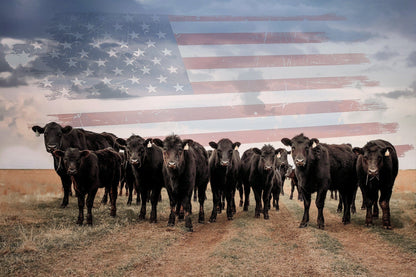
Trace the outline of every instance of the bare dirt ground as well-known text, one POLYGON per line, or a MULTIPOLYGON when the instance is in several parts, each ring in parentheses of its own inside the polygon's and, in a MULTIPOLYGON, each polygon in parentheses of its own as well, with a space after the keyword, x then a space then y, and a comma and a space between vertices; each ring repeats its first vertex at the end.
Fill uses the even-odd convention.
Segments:
MULTIPOLYGON (((289 184, 285 184, 285 195, 280 197, 280 211, 270 211, 270 220, 254 218, 254 199, 252 195, 249 211, 244 213, 239 206, 233 221, 228 221, 224 213, 218 215, 216 223, 197 224, 197 213, 193 215, 194 233, 185 231, 184 222, 177 222, 175 227, 167 227, 169 211, 166 190, 161 191, 163 199, 158 206, 158 223, 154 224, 136 219, 139 209, 136 205, 126 206, 126 196, 119 197, 117 202, 118 212, 116 219, 109 216, 109 207, 99 203, 101 195, 97 196, 93 212, 94 226, 76 226, 77 207, 75 197, 70 198, 70 206, 65 209, 59 208, 61 193, 59 179, 53 171, 43 170, 0 170, 0 276, 416 276, 416 170, 400 171, 391 201, 391 209, 393 230, 383 230, 379 219, 369 228, 364 226, 365 212, 360 210, 361 198, 358 192, 356 203, 359 212, 352 216, 352 223, 346 226, 341 223, 341 215, 336 212, 337 202, 328 196, 324 212, 326 225, 324 230, 317 229, 316 222, 317 213, 315 205, 311 204, 311 221, 309 227, 302 229, 298 228, 303 211, 303 204, 297 200, 289 200, 289 184)), ((205 212, 207 223, 212 207, 211 192, 208 188, 205 212)))

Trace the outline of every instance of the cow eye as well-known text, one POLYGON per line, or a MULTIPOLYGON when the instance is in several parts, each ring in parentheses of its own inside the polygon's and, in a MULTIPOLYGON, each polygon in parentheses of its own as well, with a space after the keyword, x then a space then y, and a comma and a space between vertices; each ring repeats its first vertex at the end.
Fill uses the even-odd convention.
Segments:
POLYGON ((231 150, 227 153, 230 155, 232 155, 233 151, 231 150))

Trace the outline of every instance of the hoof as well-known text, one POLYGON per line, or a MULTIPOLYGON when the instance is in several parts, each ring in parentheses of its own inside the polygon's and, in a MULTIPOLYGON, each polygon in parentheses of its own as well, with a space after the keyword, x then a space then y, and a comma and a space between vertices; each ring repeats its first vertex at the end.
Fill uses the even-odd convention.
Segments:
POLYGON ((300 223, 299 228, 304 228, 308 226, 308 223, 300 223))
POLYGON ((390 225, 384 225, 383 228, 387 230, 392 230, 392 226, 390 225))

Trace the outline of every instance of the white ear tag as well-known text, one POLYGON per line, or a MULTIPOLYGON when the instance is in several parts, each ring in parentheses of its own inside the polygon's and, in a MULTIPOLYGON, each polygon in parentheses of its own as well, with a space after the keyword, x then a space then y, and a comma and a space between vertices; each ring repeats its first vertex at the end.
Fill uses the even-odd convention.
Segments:
POLYGON ((236 145, 234 149, 234 150, 238 150, 240 148, 236 145))
POLYGON ((185 151, 189 150, 189 145, 187 143, 184 148, 185 151))
POLYGON ((390 153, 388 149, 387 149, 385 153, 386 158, 388 156, 390 156, 390 153))
POLYGON ((40 134, 36 129, 35 134, 37 138, 38 136, 39 138, 40 134))
POLYGON ((279 152, 276 156, 277 158, 281 158, 281 153, 279 152))
POLYGON ((315 141, 314 140, 312 147, 313 148, 315 148, 317 145, 315 141))
POLYGON ((152 143, 149 141, 147 145, 147 148, 152 148, 152 143))

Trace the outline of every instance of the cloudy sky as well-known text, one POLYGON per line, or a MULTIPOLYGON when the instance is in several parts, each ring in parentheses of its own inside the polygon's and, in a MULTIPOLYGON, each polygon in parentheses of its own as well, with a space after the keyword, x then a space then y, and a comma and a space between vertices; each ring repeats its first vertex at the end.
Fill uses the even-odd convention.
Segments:
MULTIPOLYGON (((345 67, 344 71, 356 71, 358 75, 365 75, 370 80, 376 80, 378 85, 365 88, 343 89, 334 93, 356 93, 360 101, 384 108, 372 113, 363 112, 340 114, 335 120, 352 123, 362 120, 370 122, 397 123, 397 132, 382 136, 396 145, 411 145, 401 160, 401 168, 416 168, 416 133, 415 128, 416 114, 416 38, 415 1, 327 1, 275 1, 271 0, 257 1, 234 0, 228 1, 162 1, 132 0, 112 1, 90 0, 86 1, 18 0, 0 2, 0 168, 53 168, 52 159, 45 151, 42 137, 36 137, 30 128, 33 124, 44 125, 53 119, 48 115, 62 113, 76 113, 88 106, 92 111, 113 110, 114 102, 121 109, 129 110, 147 108, 150 102, 144 98, 131 97, 122 91, 112 89, 104 83, 98 88, 105 92, 95 99, 81 99, 85 94, 80 93, 71 98, 57 97, 45 80, 47 74, 42 64, 41 54, 46 49, 39 46, 51 42, 51 30, 54 20, 62 14, 92 14, 124 16, 128 14, 210 16, 309 16, 331 14, 345 18, 338 22, 301 22, 296 26, 306 30, 318 28, 329 36, 331 42, 326 44, 330 53, 341 48, 352 54, 357 49, 372 62, 357 66, 345 67), (40 50, 36 56, 33 50, 40 50)), ((294 74, 283 70, 260 69, 252 70, 189 70, 183 73, 193 82, 239 78, 263 78, 275 74, 294 74)), ((185 133, 197 132, 198 126, 174 124, 162 124, 155 129, 153 125, 141 125, 143 136, 160 135, 186 128, 185 133)), ((104 127, 84 127, 95 131, 111 131, 123 138, 134 132, 121 126, 104 127)), ((375 139, 375 135, 366 137, 357 136, 345 138, 355 146, 361 146, 369 139, 375 139)), ((155 109, 168 108, 176 99, 165 96, 163 103, 151 107, 155 109)), ((199 48, 181 47, 181 55, 192 56, 199 48)), ((177 22, 172 24, 173 31, 190 32, 184 24, 177 22)), ((265 93, 259 93, 256 100, 261 102, 275 96, 265 93)), ((248 46, 238 51, 245 52, 270 49, 248 46)), ((268 23, 267 28, 290 28, 281 23, 268 23)), ((200 31, 213 28, 211 23, 199 23, 200 31)), ((309 69, 296 68, 296 74, 311 74, 309 69)), ((323 141, 339 144, 339 138, 330 138, 323 141)), ((196 101, 185 96, 179 101, 196 101)), ((231 22, 226 28, 240 28, 231 22)), ((292 97, 303 98, 300 92, 292 97)), ((243 96, 234 101, 246 101, 243 96)), ((323 51, 310 48, 306 51, 323 51)), ((183 88, 177 83, 177 90, 183 88)), ((197 101, 204 101, 202 95, 197 101)))

